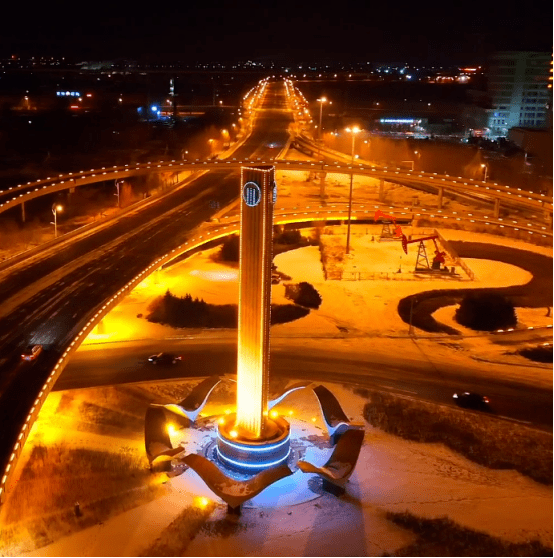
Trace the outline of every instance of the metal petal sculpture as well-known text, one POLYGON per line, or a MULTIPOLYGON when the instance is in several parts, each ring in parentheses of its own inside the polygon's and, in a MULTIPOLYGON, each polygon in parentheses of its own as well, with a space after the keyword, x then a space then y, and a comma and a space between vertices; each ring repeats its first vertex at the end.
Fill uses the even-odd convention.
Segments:
POLYGON ((162 407, 168 411, 173 413, 179 416, 188 418, 191 422, 195 422, 198 415, 205 405, 211 393, 222 379, 218 374, 207 378, 194 387, 190 394, 187 397, 177 404, 157 405, 153 404, 152 406, 162 407))
POLYGON ((274 399, 269 401, 267 405, 269 411, 270 410, 279 403, 291 393, 297 390, 306 388, 312 384, 312 382, 299 382, 301 383, 294 384, 286 389, 281 395, 274 399))
POLYGON ((334 438, 336 433, 338 434, 346 430, 350 427, 350 421, 344 412, 340 404, 336 398, 326 387, 319 385, 312 389, 317 398, 330 436, 334 438))
POLYGON ((171 459, 185 450, 181 447, 173 448, 167 430, 165 413, 163 408, 157 407, 151 407, 147 409, 145 417, 145 447, 148 459, 151 465, 156 459, 164 457, 171 459))
POLYGON ((293 474, 287 465, 283 464, 263 471, 246 481, 241 481, 235 480, 225 475, 216 465, 206 458, 200 455, 194 454, 190 454, 179 460, 194 470, 214 493, 233 508, 237 508, 246 501, 252 498, 277 481, 293 474))
POLYGON ((363 430, 352 429, 347 431, 342 435, 329 459, 322 467, 318 467, 306 461, 298 461, 297 464, 303 473, 316 473, 328 481, 341 487, 345 484, 353 472, 358 459, 363 442, 365 434, 363 430))

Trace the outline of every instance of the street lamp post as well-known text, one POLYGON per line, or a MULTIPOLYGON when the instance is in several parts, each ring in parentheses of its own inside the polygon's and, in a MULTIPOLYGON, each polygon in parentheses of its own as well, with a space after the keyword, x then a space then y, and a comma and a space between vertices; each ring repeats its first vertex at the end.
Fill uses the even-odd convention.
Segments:
POLYGON ((487 175, 488 167, 485 163, 481 164, 481 168, 485 169, 484 170, 484 180, 482 181, 486 182, 487 180, 487 175))
POLYGON ((317 99, 317 100, 320 104, 319 126, 318 131, 318 161, 320 157, 321 142, 322 140, 322 109, 323 103, 327 102, 327 101, 326 97, 322 97, 317 99))
POLYGON ((55 229, 55 238, 57 238, 57 213, 62 211, 63 207, 62 206, 57 204, 53 204, 52 206, 52 210, 54 217, 54 224, 53 222, 55 229))
POLYGON ((115 183, 116 190, 116 194, 118 202, 118 208, 121 208, 120 199, 120 186, 123 182, 123 180, 116 180, 115 183))
MULTIPOLYGON (((350 245, 350 237, 351 217, 352 207, 353 185, 353 176, 354 172, 352 167, 351 177, 350 180, 349 201, 348 216, 347 231, 346 254, 349 255, 350 245)), ((355 135, 360 132, 360 128, 357 126, 350 128, 346 128, 346 131, 352 133, 352 144, 351 163, 353 168, 354 161, 355 135)))

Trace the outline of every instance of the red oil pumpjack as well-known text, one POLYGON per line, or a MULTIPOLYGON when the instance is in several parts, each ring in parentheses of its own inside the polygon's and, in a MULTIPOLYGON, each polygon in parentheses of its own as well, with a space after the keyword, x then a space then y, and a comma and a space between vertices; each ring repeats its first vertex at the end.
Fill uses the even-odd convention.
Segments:
POLYGON ((400 238, 404 243, 405 235, 403 235, 401 227, 396 223, 396 219, 394 216, 383 213, 379 208, 375 213, 374 217, 374 221, 377 221, 382 218, 393 222, 394 226, 394 235, 390 230, 388 222, 383 224, 383 230, 381 234, 381 238, 400 238))
POLYGON ((404 235, 402 239, 402 247, 407 255, 407 248, 408 244, 418 242, 419 244, 418 253, 416 263, 416 272, 419 268, 419 263, 420 259, 425 261, 427 265, 426 269, 441 270, 441 264, 445 265, 445 260, 446 252, 439 249, 437 242, 438 236, 436 235, 411 240, 407 240, 404 235), (435 256, 432 261, 432 265, 430 267, 428 260, 424 242, 427 240, 433 240, 435 247, 435 256))
POLYGON ((408 244, 418 242, 419 244, 416 262, 416 271, 428 269, 437 270, 441 270, 441 264, 445 266, 445 260, 446 252, 440 250, 437 243, 438 235, 429 236, 412 240, 408 240, 405 234, 402 233, 401 227, 397 225, 395 217, 384 213, 380 209, 375 212, 374 221, 376 221, 382 218, 393 222, 394 226, 394 236, 387 224, 383 224, 383 231, 388 238, 401 239, 403 251, 407 254, 407 248, 408 244), (427 254, 424 241, 433 240, 435 247, 435 256, 432 261, 432 265, 429 265, 427 254), (420 268, 419 266, 420 260, 426 262, 426 267, 420 268))

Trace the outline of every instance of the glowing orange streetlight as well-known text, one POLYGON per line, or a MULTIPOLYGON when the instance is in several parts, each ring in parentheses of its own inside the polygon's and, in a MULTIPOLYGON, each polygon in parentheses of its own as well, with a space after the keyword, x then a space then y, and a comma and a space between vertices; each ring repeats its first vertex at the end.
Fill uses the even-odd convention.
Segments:
MULTIPOLYGON (((352 170, 350 182, 349 201, 347 231, 346 254, 349 255, 350 243, 350 235, 351 219, 352 205, 353 183, 353 168, 352 170)), ((352 166, 354 161, 355 135, 362 130, 357 126, 353 126, 352 128, 348 127, 347 126, 346 131, 352 134, 352 166)))
POLYGON ((482 181, 486 182, 487 178, 487 176, 488 166, 485 164, 483 163, 479 166, 484 169, 484 180, 482 181))
POLYGON ((55 234, 55 238, 57 238, 57 213, 63 211, 63 207, 61 205, 57 204, 53 204, 52 206, 52 210, 54 217, 55 234))

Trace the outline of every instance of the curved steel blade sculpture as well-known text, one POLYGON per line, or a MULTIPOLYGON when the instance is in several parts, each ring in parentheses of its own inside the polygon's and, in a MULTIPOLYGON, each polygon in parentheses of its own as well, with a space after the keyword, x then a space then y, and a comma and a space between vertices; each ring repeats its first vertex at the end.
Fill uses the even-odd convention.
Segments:
POLYGON ((322 467, 318 467, 306 461, 298 461, 297 464, 303 473, 316 473, 333 484, 343 487, 353 472, 358 459, 363 442, 365 434, 363 430, 356 430, 352 429, 345 432, 341 437, 329 459, 322 467))
POLYGON ((190 454, 179 460, 194 470, 211 490, 231 507, 236 508, 255 496, 277 481, 293 474, 287 465, 283 464, 263 471, 246 481, 241 481, 235 480, 225 475, 216 465, 206 458, 200 455, 194 454, 190 454))
POLYGON ((281 395, 276 398, 272 400, 268 401, 267 406, 268 410, 270 410, 279 403, 291 393, 297 390, 306 388, 312 384, 312 382, 301 382, 294 384, 286 389, 281 395))
POLYGON ((182 408, 190 420, 194 422, 206 403, 213 389, 221 382, 222 378, 220 375, 214 375, 207 378, 197 385, 185 399, 178 403, 178 406, 182 408))
POLYGON ((166 416, 163 408, 152 406, 146 410, 145 421, 145 447, 148 459, 151 465, 156 460, 160 458, 166 458, 171 459, 185 450, 181 447, 173 448, 167 431, 166 416))
POLYGON ((207 378, 194 387, 190 394, 178 404, 165 404, 167 405, 152 404, 151 407, 162 407, 168 411, 181 417, 185 417, 191 422, 195 422, 198 415, 202 410, 206 403, 211 393, 222 379, 218 374, 207 378))
POLYGON ((339 434, 349 429, 350 425, 350 421, 344 412, 340 404, 336 398, 326 387, 319 385, 312 389, 318 400, 327 429, 334 442, 335 442, 335 434, 339 434))

